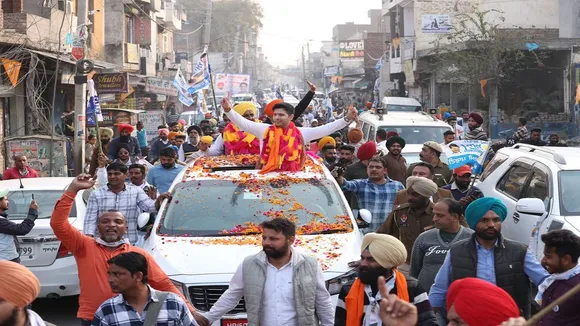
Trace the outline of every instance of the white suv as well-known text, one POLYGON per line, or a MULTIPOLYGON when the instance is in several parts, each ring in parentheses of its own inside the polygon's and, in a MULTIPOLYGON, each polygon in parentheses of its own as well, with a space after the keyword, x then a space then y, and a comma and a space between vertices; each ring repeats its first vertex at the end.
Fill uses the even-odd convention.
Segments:
POLYGON ((580 235, 580 149, 569 147, 540 147, 524 144, 517 144, 512 147, 504 148, 498 151, 481 175, 480 181, 477 185, 483 192, 485 196, 494 197, 504 201, 509 211, 506 219, 502 224, 502 234, 507 238, 528 244, 538 259, 542 259, 544 246, 540 239, 541 235, 552 230, 561 229, 568 229, 580 235))
MULTIPOLYGON (((362 237, 345 197, 329 171, 319 162, 308 157, 304 171, 297 173, 268 173, 261 176, 255 168, 258 158, 256 154, 224 157, 203 157, 189 165, 176 179, 170 189, 173 196, 172 201, 163 203, 155 220, 152 233, 143 245, 174 283, 199 311, 208 311, 224 292, 237 268, 247 256, 258 253, 262 249, 259 223, 274 217, 286 217, 295 222, 297 229, 295 248, 318 259, 329 291, 335 304, 342 285, 355 277, 348 263, 359 259, 362 237)), ((213 324, 222 326, 247 325, 244 299, 220 321, 213 324)), ((147 214, 139 217, 139 226, 143 228, 149 218, 147 214)))

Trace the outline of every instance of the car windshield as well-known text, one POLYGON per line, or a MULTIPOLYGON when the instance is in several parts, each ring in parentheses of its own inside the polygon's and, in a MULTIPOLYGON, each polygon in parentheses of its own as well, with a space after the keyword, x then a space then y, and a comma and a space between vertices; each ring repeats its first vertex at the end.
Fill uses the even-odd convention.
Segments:
POLYGON ((352 230, 352 223, 339 193, 330 181, 314 179, 293 179, 281 177, 267 180, 248 179, 248 181, 211 180, 207 181, 192 181, 181 183, 176 187, 172 201, 166 211, 158 232, 163 235, 184 236, 218 236, 260 234, 259 224, 269 218, 282 217, 292 220, 296 225, 298 234, 315 234, 349 232, 352 230))
MULTIPOLYGON (((27 217, 31 200, 33 195, 38 205, 38 219, 46 219, 51 217, 55 203, 59 200, 63 193, 63 190, 19 190, 17 191, 12 191, 8 193, 8 208, 7 212, 9 220, 22 220, 27 217)), ((70 215, 70 217, 76 217, 76 205, 73 205, 70 215)))
POLYGON ((238 102, 251 101, 249 102, 253 101, 253 100, 252 96, 233 96, 232 99, 233 102, 238 102))
POLYGON ((560 205, 561 215, 566 216, 576 215, 580 215, 580 200, 578 200, 580 194, 578 186, 580 183, 580 170, 568 170, 566 171, 560 171, 559 174, 560 196, 560 205))
POLYGON ((406 142, 408 144, 422 144, 428 141, 434 141, 438 143, 444 143, 444 138, 443 133, 448 130, 452 130, 450 127, 438 126, 434 127, 426 126, 381 126, 380 129, 384 129, 388 132, 393 131, 397 132, 406 142))
POLYGON ((402 153, 403 156, 406 160, 407 165, 413 164, 419 162, 420 160, 420 158, 419 153, 402 153))
POLYGON ((422 111, 422 108, 420 106, 406 105, 399 105, 389 104, 387 105, 387 109, 388 111, 407 112, 418 112, 422 111))

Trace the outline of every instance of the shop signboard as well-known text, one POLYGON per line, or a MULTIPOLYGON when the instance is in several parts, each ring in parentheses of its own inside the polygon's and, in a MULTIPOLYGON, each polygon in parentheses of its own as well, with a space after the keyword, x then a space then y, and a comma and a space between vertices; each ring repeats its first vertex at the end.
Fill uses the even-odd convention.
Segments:
POLYGON ((93 80, 98 94, 113 94, 128 93, 128 73, 124 73, 98 73, 93 76, 93 80))
POLYGON ((339 57, 342 59, 347 59, 364 58, 365 54, 364 47, 364 39, 359 41, 343 41, 339 43, 339 57))
POLYGON ((146 79, 145 91, 149 93, 170 96, 178 96, 178 91, 173 85, 173 81, 156 78, 150 78, 152 77, 146 79))

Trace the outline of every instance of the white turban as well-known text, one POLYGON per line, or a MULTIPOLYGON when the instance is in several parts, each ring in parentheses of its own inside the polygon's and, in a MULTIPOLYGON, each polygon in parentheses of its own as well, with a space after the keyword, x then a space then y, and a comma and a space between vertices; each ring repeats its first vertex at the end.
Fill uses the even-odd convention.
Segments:
POLYGON ((418 177, 412 176, 406 179, 406 183, 407 189, 414 188, 412 189, 422 196, 429 198, 435 194, 438 190, 438 185, 431 180, 423 177, 418 177))
POLYGON ((407 259, 407 251, 403 243, 399 240, 391 235, 374 233, 369 233, 364 236, 362 244, 362 251, 367 250, 371 253, 372 257, 384 268, 388 269, 399 266, 405 263, 407 259))

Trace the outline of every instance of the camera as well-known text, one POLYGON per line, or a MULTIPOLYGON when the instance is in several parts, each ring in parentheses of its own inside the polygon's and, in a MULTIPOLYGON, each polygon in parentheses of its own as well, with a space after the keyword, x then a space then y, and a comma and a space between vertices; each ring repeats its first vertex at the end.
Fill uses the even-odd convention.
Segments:
POLYGON ((338 175, 341 176, 345 174, 347 166, 348 166, 350 162, 346 159, 342 158, 340 159, 339 159, 337 163, 335 163, 331 170, 331 171, 335 169, 336 168, 338 175))

